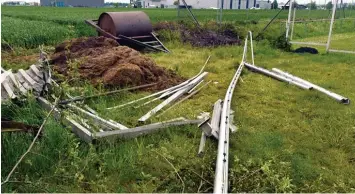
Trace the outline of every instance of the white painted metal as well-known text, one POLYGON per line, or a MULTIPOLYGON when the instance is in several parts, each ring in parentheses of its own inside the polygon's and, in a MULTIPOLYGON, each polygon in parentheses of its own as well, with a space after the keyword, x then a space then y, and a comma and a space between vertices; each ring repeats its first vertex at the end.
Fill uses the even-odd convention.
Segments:
POLYGON ((290 74, 279 69, 275 68, 272 69, 272 70, 288 78, 298 82, 302 84, 307 85, 313 88, 314 89, 319 91, 335 99, 340 102, 345 104, 349 104, 350 102, 351 101, 347 98, 332 92, 321 87, 305 80, 296 76, 290 74))
POLYGON ((190 90, 187 92, 189 94, 193 92, 203 81, 204 83, 204 80, 201 80, 199 83, 190 90))
POLYGON ((249 33, 250 39, 251 54, 252 56, 252 64, 255 65, 254 60, 254 54, 253 43, 253 39, 252 32, 251 31, 247 32, 249 33))
POLYGON ((205 67, 209 61, 211 56, 209 56, 206 61, 205 63, 198 74, 188 80, 187 80, 184 82, 172 87, 155 93, 141 98, 136 100, 131 101, 124 104, 108 108, 106 109, 112 109, 121 108, 128 105, 144 100, 161 94, 165 95, 163 94, 165 93, 174 90, 183 86, 187 84, 192 80, 202 73, 205 67))
MULTIPOLYGON (((71 128, 72 132, 79 136, 81 139, 85 141, 90 143, 92 140, 92 133, 84 127, 79 124, 71 119, 71 118, 67 116, 62 120, 64 124, 71 126, 71 128)), ((53 107, 54 105, 42 97, 38 97, 37 99, 39 103, 42 107, 48 111, 50 111, 53 107)), ((61 116, 60 111, 56 108, 55 107, 53 114, 54 118, 57 120, 61 120, 61 116)))
POLYGON ((332 32, 334 21, 336 10, 338 0, 333 0, 333 4, 332 17, 330 25, 329 33, 327 42, 326 47, 326 52, 328 52, 330 48, 331 38, 332 32))
POLYGON ((93 134, 94 138, 98 139, 102 138, 106 138, 110 137, 115 138, 113 137, 131 138, 146 134, 147 134, 158 131, 160 129, 173 126, 185 125, 202 123, 200 122, 204 121, 201 119, 197 119, 199 120, 175 120, 162 122, 150 124, 124 130, 117 130, 101 132, 96 132, 98 133, 93 134))
POLYGON ((291 30, 290 40, 294 39, 293 38, 294 29, 295 19, 297 7, 295 7, 293 12, 293 16, 291 30))
POLYGON ((43 79, 43 73, 41 72, 40 71, 37 67, 36 65, 31 65, 30 68, 36 75, 42 79, 43 79))
POLYGON ((175 101, 176 99, 180 97, 188 91, 204 78, 208 73, 209 72, 204 72, 201 74, 189 83, 188 83, 184 89, 178 91, 164 101, 146 114, 139 119, 140 122, 144 122, 145 121, 155 114, 160 110, 171 102, 175 101))
POLYGON ((15 74, 15 77, 22 86, 27 90, 31 90, 32 88, 32 86, 26 82, 26 81, 20 73, 19 72, 15 74))
POLYGON ((343 53, 351 54, 355 54, 355 51, 340 50, 333 49, 329 49, 328 52, 332 52, 343 53))
POLYGON ((294 41, 290 41, 290 43, 294 44, 305 45, 309 45, 322 46, 326 46, 326 43, 322 43, 312 42, 302 42, 294 41))
POLYGON ((36 83, 23 69, 19 69, 18 71, 25 80, 25 81, 31 85, 33 87, 36 83))
POLYGON ((233 94, 234 89, 241 74, 242 70, 244 66, 244 62, 247 49, 247 42, 248 36, 245 41, 243 56, 242 60, 229 86, 227 91, 223 102, 223 106, 221 116, 219 134, 218 149, 216 165, 214 185, 214 193, 228 193, 228 171, 229 149, 229 126, 230 124, 229 119, 231 102, 233 94))
POLYGON ((286 25, 286 39, 288 39, 289 35, 290 26, 291 22, 292 10, 294 2, 294 0, 291 0, 289 5, 289 9, 288 18, 286 25))
POLYGON ((99 124, 110 127, 114 129, 119 130, 128 129, 127 127, 123 125, 116 122, 117 123, 113 123, 102 118, 87 111, 81 108, 76 106, 76 105, 71 104, 67 104, 67 106, 71 108, 77 112, 80 112, 84 114, 89 117, 90 117, 94 120, 99 124))
POLYGON ((149 104, 158 100, 162 99, 175 93, 180 90, 186 89, 185 88, 189 85, 183 85, 182 87, 176 88, 176 89, 165 92, 165 93, 158 97, 144 103, 133 108, 138 108, 149 104))
POLYGON ((230 114, 229 120, 230 118, 230 124, 229 128, 233 134, 234 133, 237 131, 237 127, 233 124, 234 122, 234 111, 231 111, 230 114))
MULTIPOLYGON (((212 81, 210 81, 206 83, 199 88, 183 98, 168 108, 158 115, 156 116, 158 117, 160 116, 174 107, 183 102, 189 98, 197 93, 211 82, 212 81)), ((191 88, 190 92, 192 90, 191 88)))
POLYGON ((201 134, 201 138, 199 147, 198 154, 200 156, 203 154, 205 145, 206 143, 206 138, 207 138, 205 133, 203 131, 201 134))
POLYGON ((281 81, 287 82, 287 83, 295 85, 303 89, 305 89, 309 90, 313 88, 309 86, 298 82, 294 81, 293 80, 283 76, 275 73, 271 71, 246 63, 245 62, 245 66, 249 69, 251 69, 251 70, 262 74, 273 78, 278 80, 281 81))
POLYGON ((7 93, 8 97, 12 98, 10 99, 14 99, 18 96, 15 95, 13 90, 9 84, 8 80, 6 80, 1 83, 1 84, 4 88, 7 93))
POLYGON ((218 99, 214 104, 212 116, 211 123, 211 127, 212 131, 211 133, 217 140, 219 137, 219 129, 221 118, 222 105, 223 103, 221 99, 218 99))
POLYGON ((10 71, 12 70, 7 71, 9 72, 9 76, 11 81, 12 81, 13 85, 17 87, 20 91, 22 94, 26 94, 27 92, 27 91, 19 82, 15 77, 15 75, 10 71))
POLYGON ((0 83, 2 83, 6 80, 9 75, 9 72, 7 71, 3 71, 5 72, 1 74, 0 79, 0 83))

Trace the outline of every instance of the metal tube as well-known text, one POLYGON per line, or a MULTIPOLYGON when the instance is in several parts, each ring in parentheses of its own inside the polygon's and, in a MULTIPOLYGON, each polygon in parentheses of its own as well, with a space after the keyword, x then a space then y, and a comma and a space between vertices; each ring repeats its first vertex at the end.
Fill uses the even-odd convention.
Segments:
POLYGON ((249 69, 251 70, 262 74, 273 78, 278 80, 281 81, 287 82, 287 83, 295 85, 303 89, 305 89, 309 90, 313 88, 309 86, 292 80, 288 78, 275 73, 270 71, 253 65, 246 63, 245 62, 245 66, 249 69))
POLYGON ((92 135, 96 139, 111 137, 116 137, 131 138, 150 133, 158 131, 159 129, 174 126, 184 125, 195 124, 201 123, 204 120, 201 119, 197 120, 178 120, 168 121, 150 124, 124 130, 118 130, 99 132, 98 132, 92 135))
POLYGON ((160 94, 164 94, 166 92, 173 90, 177 88, 179 88, 185 85, 202 73, 205 67, 209 61, 211 57, 210 55, 205 62, 205 63, 202 67, 199 73, 193 77, 188 80, 184 81, 186 82, 181 83, 178 85, 172 87, 155 93, 141 98, 136 100, 131 101, 124 104, 113 107, 107 108, 108 109, 112 109, 119 108, 135 103, 152 97, 156 96, 160 94))
POLYGON ((203 154, 206 141, 206 134, 203 132, 202 131, 201 138, 198 152, 198 156, 202 156, 203 154))
POLYGON ((244 62, 241 63, 232 80, 228 88, 224 101, 222 110, 220 127, 219 134, 217 161, 215 174, 214 189, 214 193, 228 193, 228 170, 229 148, 229 118, 228 120, 230 109, 233 92, 239 77, 240 77, 242 70, 244 66, 244 62))
POLYGON ((252 64, 255 65, 254 60, 254 54, 253 43, 252 39, 253 41, 252 32, 251 31, 247 32, 249 33, 250 39, 250 43, 252 58, 252 64))
POLYGON ((293 38, 294 27, 295 21, 296 11, 297 7, 295 7, 293 12, 293 16, 291 29, 291 33, 290 40, 294 39, 293 38))
POLYGON ((350 104, 350 100, 347 98, 339 95, 314 84, 296 76, 290 74, 279 69, 275 68, 272 69, 272 70, 288 78, 298 82, 302 84, 307 85, 331 97, 344 104, 350 104))
POLYGON ((328 52, 332 52, 343 53, 351 54, 355 54, 355 51, 340 50, 333 49, 329 49, 328 52))
POLYGON ((305 45, 309 45, 322 46, 326 46, 326 43, 322 43, 312 42, 304 42, 290 41, 290 43, 294 44, 305 45))
POLYGON ((185 1, 186 0, 182 0, 183 3, 185 7, 188 11, 190 15, 194 21, 197 27, 200 27, 200 25, 194 14, 192 12, 185 1))
POLYGON ((80 112, 90 117, 96 121, 99 124, 110 127, 114 129, 125 130, 123 129, 128 129, 127 127, 123 125, 116 122, 117 123, 113 123, 102 118, 89 112, 82 109, 72 104, 67 104, 67 106, 73 109, 77 112, 80 112))
POLYGON ((146 105, 156 101, 160 99, 162 99, 175 93, 178 91, 183 89, 187 87, 187 85, 185 85, 181 87, 173 90, 172 91, 168 91, 163 94, 160 96, 144 103, 140 105, 133 107, 135 108, 139 108, 146 105))
POLYGON ((144 122, 145 121, 155 114, 160 110, 171 102, 175 101, 176 99, 180 97, 193 87, 200 81, 208 74, 208 72, 204 72, 195 79, 188 83, 187 87, 183 89, 178 91, 153 109, 151 110, 139 119, 140 122, 144 122))
POLYGON ((228 193, 228 170, 229 148, 229 120, 228 118, 230 114, 230 107, 234 89, 240 76, 245 63, 244 61, 247 48, 247 37, 245 42, 243 56, 242 60, 229 86, 224 99, 223 104, 221 116, 218 143, 218 149, 216 165, 214 185, 214 193, 228 193))
POLYGON ((291 0, 289 7, 288 20, 287 19, 286 30, 286 39, 288 39, 290 26, 292 13, 293 3, 294 5, 294 0, 291 0))
POLYGON ((326 52, 328 52, 330 47, 331 39, 332 32, 334 21, 336 10, 338 0, 333 0, 336 2, 334 3, 333 4, 332 17, 330 26, 328 38, 326 46, 326 52))
POLYGON ((195 86, 190 90, 188 92, 189 95, 191 93, 203 82, 205 81, 203 80, 201 81, 195 86))
POLYGON ((176 103, 171 106, 158 115, 156 116, 159 117, 163 114, 179 104, 186 100, 192 96, 197 93, 203 88, 208 85, 211 81, 210 81, 206 83, 202 86, 188 95, 183 98, 176 103))

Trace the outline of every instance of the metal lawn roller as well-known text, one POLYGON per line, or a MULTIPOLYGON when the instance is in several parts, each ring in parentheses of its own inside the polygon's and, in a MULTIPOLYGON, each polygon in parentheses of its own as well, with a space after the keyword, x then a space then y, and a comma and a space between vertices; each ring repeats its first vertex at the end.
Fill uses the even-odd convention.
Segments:
POLYGON ((85 20, 86 23, 93 27, 97 30, 99 35, 115 39, 122 45, 126 45, 137 50, 149 49, 155 51, 169 52, 169 51, 156 36, 153 31, 151 22, 148 16, 144 12, 140 11, 133 11, 131 12, 105 12, 101 14, 98 20, 85 20))

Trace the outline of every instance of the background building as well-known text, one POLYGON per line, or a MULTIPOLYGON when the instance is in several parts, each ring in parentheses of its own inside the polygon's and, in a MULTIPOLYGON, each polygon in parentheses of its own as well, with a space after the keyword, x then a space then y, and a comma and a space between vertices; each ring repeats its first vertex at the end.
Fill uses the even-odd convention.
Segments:
POLYGON ((104 0, 40 0, 41 7, 42 6, 48 6, 65 7, 69 6, 78 7, 102 7, 106 4, 104 4, 104 0))
MULTIPOLYGON (((270 9, 271 7, 271 0, 224 0, 223 10, 224 9, 249 9, 253 7, 255 8, 266 9, 270 9)), ((194 9, 214 9, 219 7, 219 1, 222 1, 220 0, 185 0, 188 6, 190 6, 194 9)), ((177 0, 141 0, 142 7, 145 8, 157 8, 155 7, 162 8, 176 8, 175 4, 173 3, 177 0)), ((184 5, 181 0, 180 2, 180 6, 184 5)))

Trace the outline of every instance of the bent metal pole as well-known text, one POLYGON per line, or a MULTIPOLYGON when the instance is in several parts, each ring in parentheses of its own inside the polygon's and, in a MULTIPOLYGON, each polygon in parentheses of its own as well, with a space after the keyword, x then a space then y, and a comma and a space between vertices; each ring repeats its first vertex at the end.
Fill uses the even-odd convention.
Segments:
POLYGON ((247 38, 246 38, 242 60, 229 86, 224 99, 221 116, 218 144, 218 149, 216 165, 215 174, 214 189, 214 193, 228 193, 228 170, 229 148, 229 127, 230 123, 229 119, 231 102, 233 94, 234 89, 241 74, 242 70, 244 66, 244 62, 247 48, 247 38))
POLYGON ((350 100, 347 98, 332 92, 325 89, 319 86, 305 80, 296 76, 290 74, 279 69, 275 68, 273 68, 272 71, 276 72, 286 77, 302 84, 307 85, 331 97, 344 104, 350 104, 350 100))

